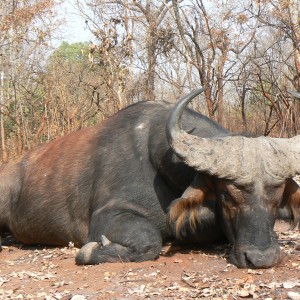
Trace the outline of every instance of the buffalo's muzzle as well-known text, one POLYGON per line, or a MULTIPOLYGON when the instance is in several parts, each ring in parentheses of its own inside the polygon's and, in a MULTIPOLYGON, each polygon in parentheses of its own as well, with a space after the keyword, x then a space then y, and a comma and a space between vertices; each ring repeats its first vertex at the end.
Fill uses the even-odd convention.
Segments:
POLYGON ((243 268, 269 268, 277 264, 281 258, 281 254, 279 244, 275 244, 270 247, 266 249, 259 249, 253 246, 245 247, 237 247, 240 249, 234 249, 231 254, 230 260, 238 267, 243 268))

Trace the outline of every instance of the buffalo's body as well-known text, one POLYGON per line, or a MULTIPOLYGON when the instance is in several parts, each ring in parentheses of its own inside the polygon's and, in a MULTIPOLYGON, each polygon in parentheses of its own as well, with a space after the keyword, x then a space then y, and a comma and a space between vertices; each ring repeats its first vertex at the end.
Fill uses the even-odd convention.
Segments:
MULTIPOLYGON (((199 172, 181 161, 170 147, 167 140, 165 131, 167 120, 172 108, 169 104, 150 102, 140 102, 121 111, 106 121, 96 126, 78 131, 29 151, 19 161, 3 166, 0 175, 0 225, 2 231, 9 230, 17 239, 26 244, 66 245, 71 241, 81 248, 76 258, 77 264, 90 264, 113 261, 138 261, 154 259, 159 255, 163 241, 176 236, 187 241, 205 242, 218 239, 223 236, 222 213, 217 212, 217 198, 214 190, 218 177, 199 172), (204 184, 210 190, 197 205, 197 194, 204 184), (192 201, 180 206, 180 198, 185 192, 192 201), (168 211, 171 207, 175 207, 170 216, 168 211)), ((221 138, 231 134, 209 119, 190 110, 186 110, 182 121, 184 129, 195 136, 221 138)), ((268 243, 273 244, 273 235, 271 231, 268 243)), ((267 263, 265 267, 274 264, 275 259, 267 263)), ((269 223, 272 228, 273 213, 269 223)), ((240 263, 236 264, 245 267, 246 262, 240 263)), ((257 216, 257 222, 261 222, 260 216, 257 216)))
MULTIPOLYGON (((166 214, 171 201, 180 196, 194 177, 195 171, 181 162, 168 145, 165 135, 166 121, 171 110, 171 105, 152 102, 143 102, 131 106, 118 113, 102 124, 73 133, 47 144, 42 145, 25 154, 19 162, 8 165, 1 171, 1 221, 2 229, 9 229, 17 239, 26 244, 66 245, 71 241, 80 247, 89 241, 100 241, 102 234, 110 240, 131 247, 148 247, 157 244, 156 251, 150 254, 149 259, 154 258, 159 254, 162 239, 170 238, 172 234, 166 223, 166 214)), ((206 118, 187 110, 184 120, 186 128, 197 134, 201 133, 207 136, 228 134, 224 130, 206 118)), ((132 260, 140 260, 147 259, 146 250, 133 252, 132 260)))

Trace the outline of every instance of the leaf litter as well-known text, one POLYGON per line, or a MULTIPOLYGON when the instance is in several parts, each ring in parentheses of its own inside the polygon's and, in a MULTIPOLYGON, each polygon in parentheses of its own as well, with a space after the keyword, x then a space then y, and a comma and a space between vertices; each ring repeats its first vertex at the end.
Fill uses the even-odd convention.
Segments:
POLYGON ((230 299, 285 299, 300 300, 300 294, 300 251, 296 249, 300 239, 300 234, 298 230, 290 231, 286 229, 289 225, 283 222, 278 222, 277 226, 280 246, 284 255, 282 262, 277 266, 270 269, 239 269, 227 262, 226 257, 229 250, 228 245, 212 245, 198 249, 168 245, 163 249, 161 257, 157 261, 138 263, 121 263, 79 267, 75 265, 74 258, 78 250, 70 243, 69 247, 59 248, 38 248, 26 247, 16 242, 11 243, 3 247, 0 274, 0 299, 43 299, 52 300, 59 299, 66 300, 111 299, 230 299))

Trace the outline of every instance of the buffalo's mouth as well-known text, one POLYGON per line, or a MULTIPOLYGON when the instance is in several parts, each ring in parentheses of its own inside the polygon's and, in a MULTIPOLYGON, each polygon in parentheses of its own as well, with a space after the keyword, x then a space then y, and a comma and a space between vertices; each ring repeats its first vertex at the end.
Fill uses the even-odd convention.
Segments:
POLYGON ((259 249, 253 246, 254 245, 233 246, 229 259, 230 262, 240 268, 269 268, 279 263, 281 259, 281 253, 279 245, 275 242, 273 245, 265 249, 259 249))

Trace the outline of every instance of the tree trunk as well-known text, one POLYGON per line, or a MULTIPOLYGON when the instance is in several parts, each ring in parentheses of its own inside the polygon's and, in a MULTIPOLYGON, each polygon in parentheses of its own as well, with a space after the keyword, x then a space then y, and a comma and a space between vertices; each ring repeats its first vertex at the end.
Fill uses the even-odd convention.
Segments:
POLYGON ((148 16, 149 18, 149 29, 146 46, 147 44, 147 58, 148 66, 147 66, 145 82, 144 89, 144 94, 145 100, 147 100, 151 101, 155 100, 155 95, 154 91, 155 87, 155 69, 157 61, 156 57, 157 37, 156 38, 157 32, 157 26, 156 21, 154 16, 150 15, 150 12, 148 16))

